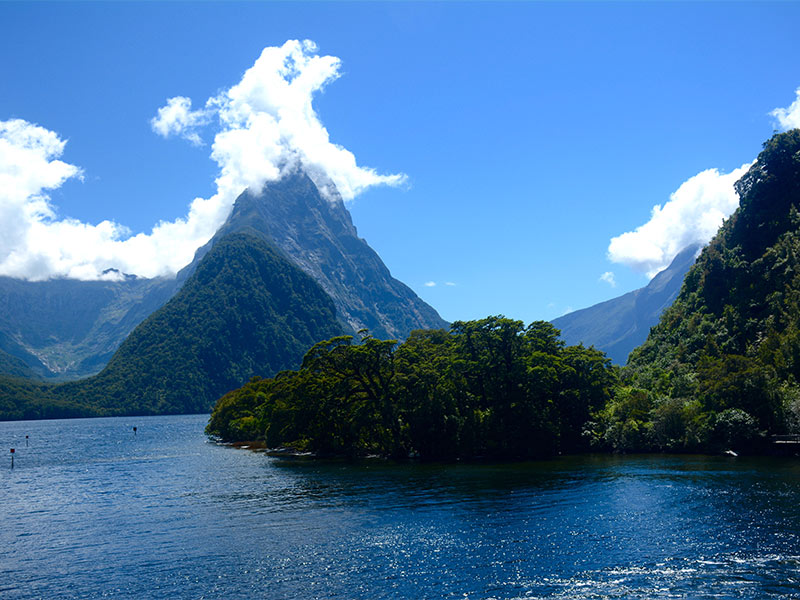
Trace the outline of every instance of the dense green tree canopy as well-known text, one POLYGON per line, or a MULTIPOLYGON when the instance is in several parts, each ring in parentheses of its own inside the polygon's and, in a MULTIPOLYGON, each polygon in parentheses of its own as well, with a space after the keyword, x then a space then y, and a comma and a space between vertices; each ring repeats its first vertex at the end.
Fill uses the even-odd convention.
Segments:
POLYGON ((442 330, 414 331, 403 344, 375 339, 363 331, 359 342, 348 336, 333 338, 311 347, 298 371, 284 372, 271 379, 257 379, 223 397, 217 404, 207 431, 226 440, 263 439, 270 447, 287 446, 322 454, 347 455, 418 456, 431 459, 466 457, 525 458, 586 449, 588 445, 581 429, 609 398, 617 373, 601 352, 580 346, 565 348, 551 324, 538 321, 526 327, 520 322, 498 316, 475 321, 453 323, 449 332, 442 330))

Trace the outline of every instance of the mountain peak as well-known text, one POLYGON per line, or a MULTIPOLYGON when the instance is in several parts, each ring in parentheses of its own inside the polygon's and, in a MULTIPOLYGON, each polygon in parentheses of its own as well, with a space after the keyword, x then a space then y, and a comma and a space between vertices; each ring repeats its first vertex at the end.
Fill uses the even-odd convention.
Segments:
POLYGON ((124 280, 129 281, 138 279, 138 276, 134 274, 124 273, 118 269, 111 267, 113 268, 108 268, 102 271, 102 275, 107 278, 113 278, 116 280, 124 280))
POLYGON ((267 239, 280 249, 290 260, 315 279, 334 301, 339 319, 348 331, 355 332, 366 327, 377 337, 404 338, 413 330, 447 327, 447 323, 409 288, 394 278, 379 257, 358 234, 350 214, 332 183, 326 186, 326 194, 322 194, 317 184, 305 171, 297 169, 280 180, 268 183, 259 191, 247 190, 238 197, 228 219, 215 238, 235 232, 248 231, 267 239))

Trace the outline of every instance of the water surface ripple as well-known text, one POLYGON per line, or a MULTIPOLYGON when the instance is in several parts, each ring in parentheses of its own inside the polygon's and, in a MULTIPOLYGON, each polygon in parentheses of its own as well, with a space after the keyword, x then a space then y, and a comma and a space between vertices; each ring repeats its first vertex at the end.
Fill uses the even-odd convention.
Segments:
POLYGON ((363 598, 559 598, 568 599, 749 598, 800 598, 800 460, 683 456, 585 456, 518 464, 432 465, 275 459, 260 453, 211 444, 202 433, 207 416, 181 416, 0 423, 0 503, 0 598, 363 598), (10 448, 15 447, 15 469, 10 470, 10 448))

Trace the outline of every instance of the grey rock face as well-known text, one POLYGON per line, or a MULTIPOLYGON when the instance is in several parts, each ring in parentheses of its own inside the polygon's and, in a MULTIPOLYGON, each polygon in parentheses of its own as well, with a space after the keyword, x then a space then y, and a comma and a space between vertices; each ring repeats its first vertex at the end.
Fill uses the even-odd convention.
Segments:
POLYGON ((433 308, 424 302, 408 287, 393 277, 378 255, 363 239, 359 238, 348 211, 339 197, 327 198, 322 196, 314 182, 304 172, 297 172, 279 181, 267 184, 261 192, 255 194, 248 190, 238 198, 229 219, 217 235, 246 230, 253 231, 268 238, 305 272, 314 278, 334 301, 339 319, 346 329, 354 332, 366 327, 375 337, 403 339, 414 329, 440 328, 449 326, 433 308))

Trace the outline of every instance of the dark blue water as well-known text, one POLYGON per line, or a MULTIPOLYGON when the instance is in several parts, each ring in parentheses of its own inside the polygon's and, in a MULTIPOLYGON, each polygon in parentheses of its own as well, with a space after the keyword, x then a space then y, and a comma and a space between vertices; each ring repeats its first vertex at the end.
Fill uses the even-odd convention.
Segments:
POLYGON ((575 598, 800 598, 800 461, 711 457, 582 457, 512 465, 398 465, 375 461, 352 463, 276 459, 257 452, 214 445, 203 436, 204 416, 0 423, 0 598, 575 598), (11 471, 9 448, 16 448, 15 468, 11 471))

